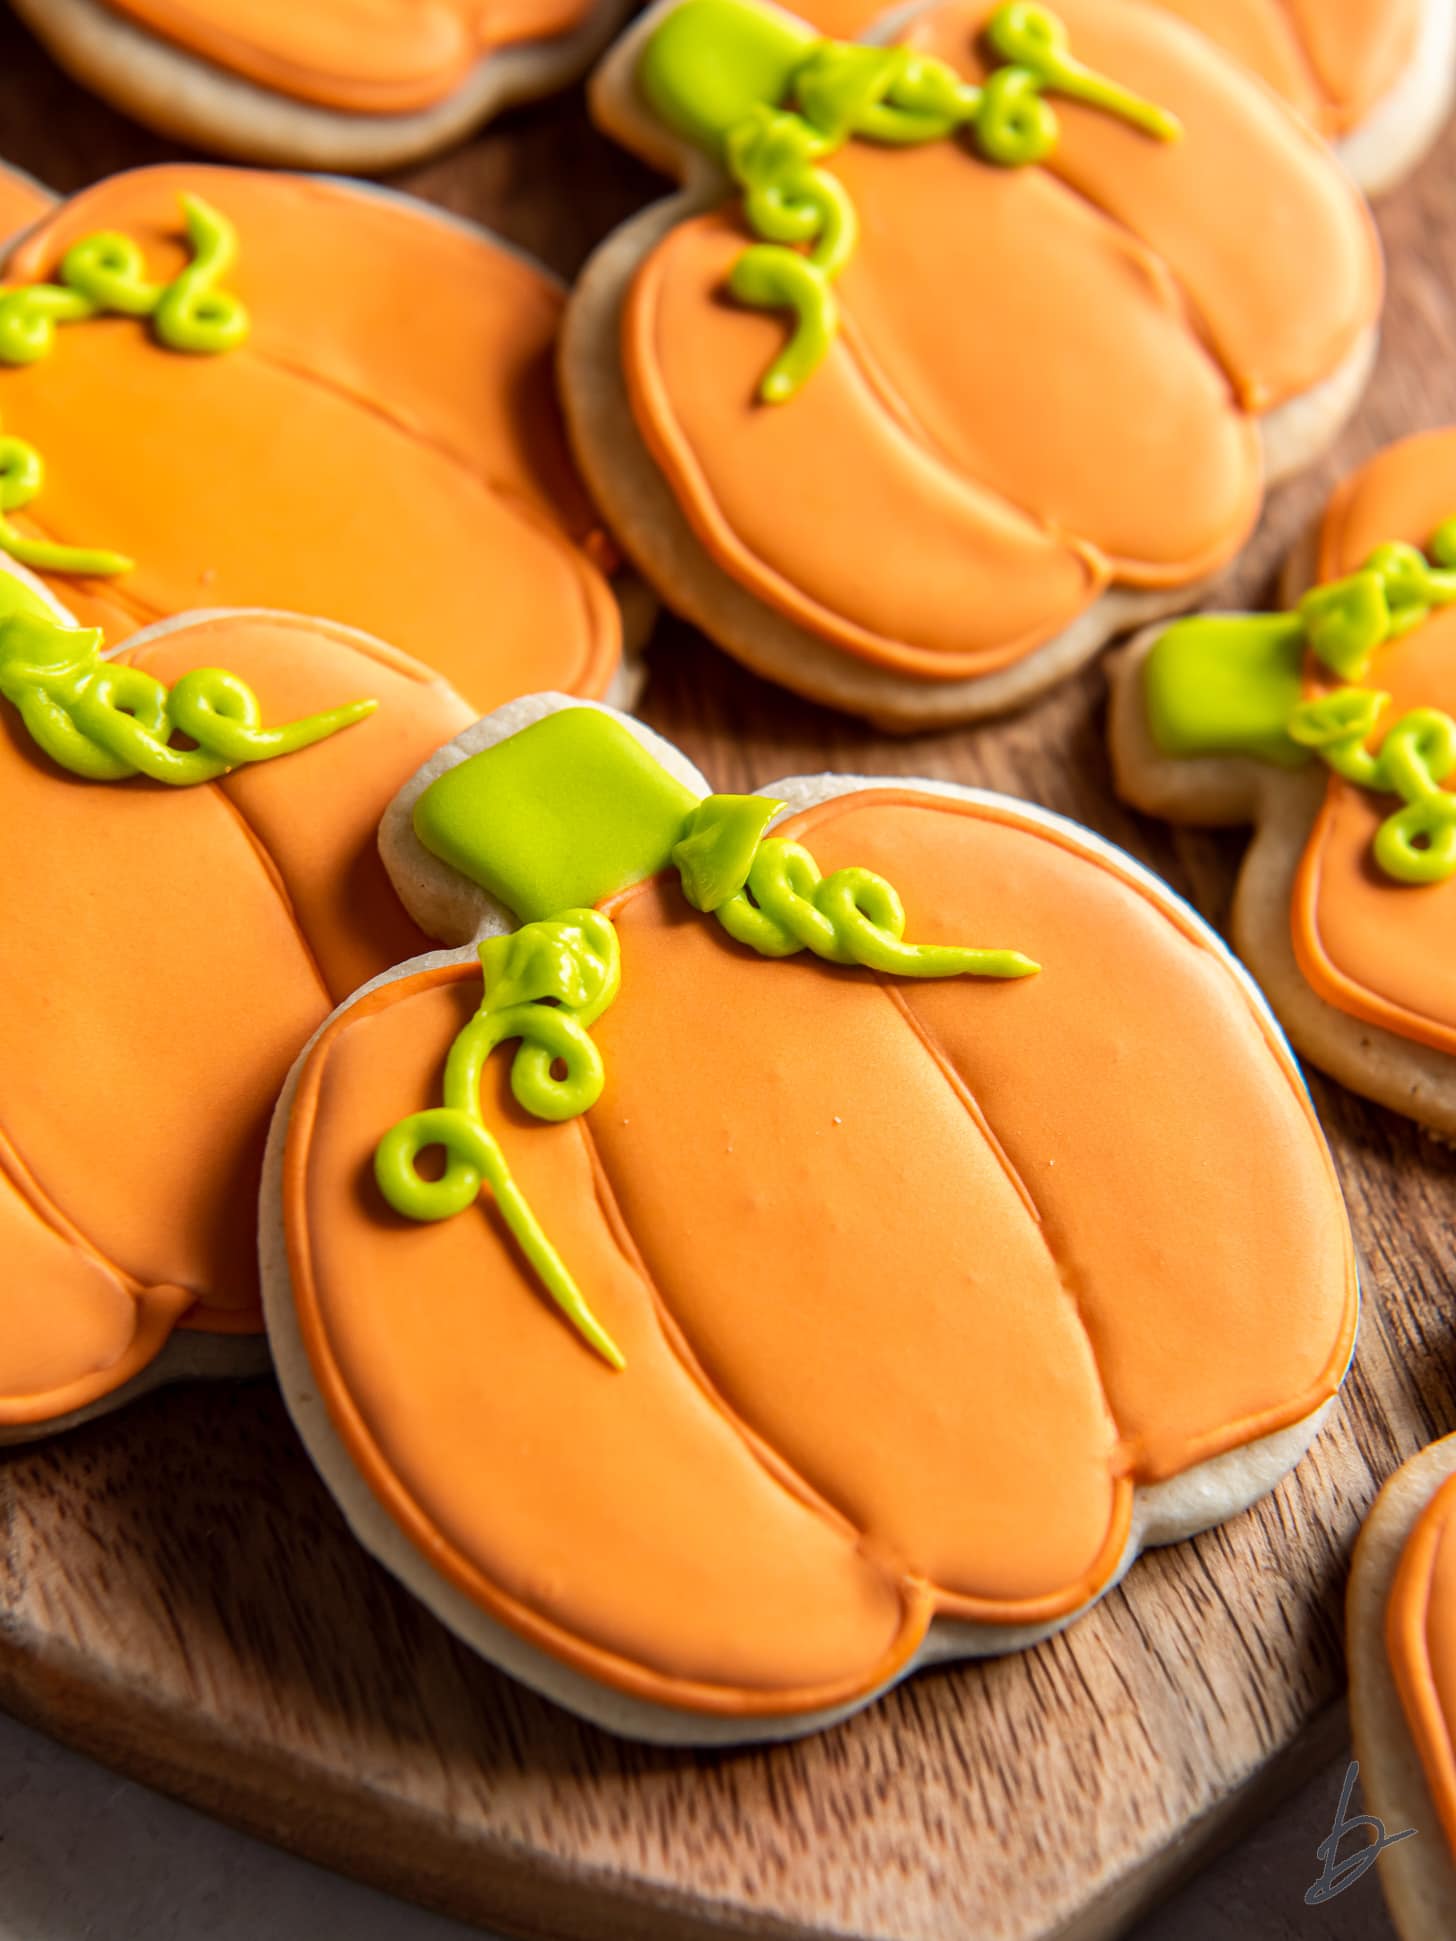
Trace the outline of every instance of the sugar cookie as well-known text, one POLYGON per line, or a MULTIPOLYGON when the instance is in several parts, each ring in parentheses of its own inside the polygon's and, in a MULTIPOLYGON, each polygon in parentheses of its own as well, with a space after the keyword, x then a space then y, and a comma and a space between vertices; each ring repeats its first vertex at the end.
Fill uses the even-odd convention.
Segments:
POLYGON ((727 798, 646 727, 597 707, 541 695, 475 724, 420 770, 383 817, 380 850, 415 920, 451 946, 379 977, 337 1011, 293 1069, 270 1134, 259 1231, 270 1339, 293 1418, 361 1540, 486 1657, 587 1717, 632 1735, 688 1743, 790 1737, 844 1717, 919 1664, 1022 1647, 1063 1626, 1116 1581, 1141 1549, 1214 1524, 1272 1488, 1312 1438, 1346 1370, 1356 1319, 1355 1259, 1333 1168, 1293 1060, 1253 985, 1211 931, 1157 880, 1097 837, 1037 808, 951 785, 818 775, 727 798))
POLYGON ((1261 85, 1185 24, 1133 0, 1075 0, 1050 10, 949 0, 893 15, 893 45, 823 44, 803 21, 757 0, 660 0, 625 35, 595 77, 593 107, 606 130, 686 185, 612 234, 589 263, 568 305, 561 364, 569 427, 585 475, 619 538, 663 597, 759 673, 898 729, 972 718, 1022 702, 1089 659, 1113 632, 1182 606, 1239 551, 1260 511, 1265 486, 1318 452, 1358 397, 1372 356, 1381 289, 1378 243, 1362 201, 1322 143, 1261 85))
POLYGON ((1313 539, 1291 560, 1286 589, 1291 611, 1265 616, 1204 615, 1145 632, 1112 661, 1111 745, 1118 791, 1138 808, 1179 821, 1257 824, 1232 908, 1233 939, 1302 1054, 1353 1089, 1456 1139, 1456 992, 1449 974, 1456 929, 1456 798, 1447 787, 1456 763, 1456 429, 1414 436, 1385 450, 1338 488, 1313 539))

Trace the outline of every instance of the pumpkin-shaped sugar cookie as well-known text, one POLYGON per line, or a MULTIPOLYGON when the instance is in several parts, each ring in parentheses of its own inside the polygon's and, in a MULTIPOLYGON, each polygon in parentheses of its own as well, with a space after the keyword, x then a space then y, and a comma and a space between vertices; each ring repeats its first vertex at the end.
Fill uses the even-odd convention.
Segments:
POLYGON ((546 684, 587 695, 621 692, 620 615, 603 566, 611 557, 564 448, 551 372, 561 293, 540 270, 467 224, 418 203, 358 185, 214 168, 166 166, 113 177, 60 206, 10 254, 0 295, 0 424, 5 450, 0 545, 46 574, 66 605, 117 644, 137 626, 200 606, 266 605, 360 627, 435 668, 479 709, 546 684))
POLYGON ((367 0, 54 0, 16 0, 16 11, 75 78, 149 126, 190 145, 248 161, 366 173, 400 166, 456 141, 506 108, 556 91, 584 70, 625 12, 623 0, 367 0))
POLYGON ((1135 806, 1182 821, 1258 823, 1233 906, 1234 939, 1300 1051, 1350 1087, 1456 1138, 1456 994, 1450 968, 1456 940, 1456 553, 1456 430, 1420 435, 1385 450, 1337 490, 1316 533, 1291 563, 1287 583, 1291 611, 1264 616, 1205 615, 1146 633, 1115 662, 1112 747, 1119 789, 1135 806))
POLYGON ((968 717, 1017 703, 1064 675, 1135 618, 1176 608, 1238 551, 1258 515, 1265 485, 1320 447, 1358 394, 1372 352, 1381 285, 1377 243, 1360 196, 1309 127, 1184 23, 1134 0, 1073 0, 1059 8, 949 0, 897 15, 893 46, 824 42, 804 22, 756 0, 681 0, 652 7, 606 61, 593 97, 603 124, 687 186, 607 239, 568 304, 562 364, 569 423, 586 476, 623 543, 666 598, 759 672, 895 727, 968 717))
MULTIPOLYGON (((1402 1941, 1445 1941, 1456 1929, 1456 1436, 1447 1436, 1405 1463, 1387 1482, 1361 1531, 1346 1598, 1351 1720, 1365 1805, 1383 1824, 1373 1832, 1387 1842, 1377 1871, 1402 1941)), ((1342 1859, 1356 1852, 1353 1837, 1342 1859)))
POLYGON ((431 670, 334 624, 263 612, 201 614, 140 631, 112 658, 27 579, 0 572, 0 817, 10 832, 0 914, 0 1442, 42 1432, 168 1376, 222 1371, 259 1359, 255 1197, 269 1113, 295 1053, 341 996, 423 943, 389 889, 373 840, 380 812, 426 754, 473 715, 431 670))
MULTIPOLYGON (((1420 159, 1448 113, 1456 77, 1456 4, 1449 0, 1269 0, 1149 0, 1194 25, 1261 78, 1336 145, 1342 162, 1367 193, 1389 187, 1420 159)), ((799 12, 827 36, 852 37, 865 32, 883 10, 880 0, 809 0, 799 12)))
POLYGON ((459 948, 400 967, 340 1008, 293 1070, 269 1139, 261 1229, 269 1333, 295 1422, 361 1538, 465 1638, 502 1666, 586 1716, 635 1735, 691 1742, 793 1736, 858 1708, 919 1663, 1020 1647, 1060 1627, 1115 1582, 1140 1549, 1214 1523, 1272 1486, 1308 1443, 1347 1366, 1357 1313, 1354 1255, 1332 1166, 1292 1059, 1253 987, 1207 928, 1151 876, 1097 838, 1035 808, 955 787, 822 776, 724 797, 649 730, 599 707, 536 696, 475 725, 420 772, 384 817, 380 849, 421 925, 459 948))

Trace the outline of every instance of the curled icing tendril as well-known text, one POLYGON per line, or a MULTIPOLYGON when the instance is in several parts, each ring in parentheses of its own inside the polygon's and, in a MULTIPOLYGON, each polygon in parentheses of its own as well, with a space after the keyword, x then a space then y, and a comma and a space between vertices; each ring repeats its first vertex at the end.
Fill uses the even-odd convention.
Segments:
POLYGON ((986 159, 1008 167, 1043 162, 1055 146, 1060 128, 1045 93, 1057 92, 1120 117, 1160 141, 1176 140, 1183 132, 1176 118, 1072 58, 1066 27, 1050 9, 1017 1, 997 8, 987 28, 987 43, 1008 65, 993 72, 982 87, 963 82, 946 63, 907 50, 828 40, 814 44, 790 78, 791 108, 760 102, 726 133, 723 149, 730 173, 744 193, 744 217, 758 240, 737 259, 729 276, 729 294, 751 307, 791 312, 792 336, 760 381, 759 396, 766 403, 782 403, 797 391, 828 354, 840 319, 832 286, 853 253, 859 233, 854 207, 841 183, 817 164, 856 136, 896 147, 925 144, 967 129, 986 159))
POLYGON ((90 781, 118 781, 138 775, 178 787, 214 781, 239 766, 272 759, 309 747, 373 713, 378 703, 365 699, 275 728, 264 727, 257 697, 242 679, 224 669, 202 668, 185 673, 171 688, 139 668, 102 659, 102 633, 18 612, 0 624, 0 693, 16 706, 31 737, 58 765, 90 781), (192 749, 172 746, 179 733, 196 744, 192 749))
POLYGON ((0 293, 0 365, 28 365, 41 360, 54 348, 56 327, 108 314, 150 319, 154 334, 165 346, 184 353, 211 355, 235 349, 248 335, 249 317, 239 298, 217 287, 237 260, 237 233, 228 218, 200 197, 185 193, 180 200, 191 261, 170 283, 148 279, 142 251, 133 239, 116 232, 102 232, 77 242, 62 256, 58 283, 24 286, 0 293))
POLYGON ((44 461, 34 446, 16 436, 0 436, 0 550, 35 571, 94 577, 111 577, 131 571, 133 563, 127 556, 105 549, 88 549, 27 537, 16 528, 8 515, 29 505, 43 489, 45 474, 44 461))
POLYGON ((763 838, 763 830, 783 804, 761 796, 714 796, 697 806, 671 856, 692 906, 713 914, 729 934, 761 955, 780 959, 807 949, 827 962, 868 968, 890 975, 933 979, 969 975, 1012 979, 1034 974, 1040 966, 1016 950, 904 944, 906 913, 898 893, 888 881, 866 868, 850 866, 824 876, 808 849, 786 838, 763 838))
POLYGON ((1365 745, 1389 699, 1388 694, 1352 686, 1300 705, 1291 719, 1288 732, 1296 742, 1315 751, 1337 773, 1362 789, 1400 796, 1404 806, 1381 822, 1373 841, 1373 857, 1383 872, 1398 882, 1415 885, 1443 882, 1456 873, 1456 796, 1442 786, 1456 768, 1456 721, 1442 711, 1422 707, 1408 712, 1388 730, 1377 752, 1365 745))
POLYGON ((392 1208, 406 1218, 424 1222, 446 1220, 469 1208, 487 1185, 511 1233, 546 1292, 587 1344, 615 1370, 625 1368, 625 1357, 591 1309, 521 1192, 483 1116, 480 1101, 484 1067, 497 1045, 519 1039, 509 1078, 516 1101, 534 1117, 558 1123, 585 1113, 599 1098, 604 1082, 603 1063, 588 1029, 617 996, 621 977, 619 944, 611 920, 591 909, 574 909, 479 945, 485 987, 480 1008, 456 1038, 446 1059, 443 1106, 412 1114, 387 1131, 376 1148, 374 1167, 377 1185, 392 1208), (434 1148, 445 1156, 441 1177, 426 1180, 417 1169, 421 1155, 434 1148))
POLYGON ((863 867, 844 867, 824 877, 809 851, 791 839, 769 838, 761 844, 749 872, 746 887, 720 905, 714 915, 729 935, 763 955, 780 959, 806 949, 830 963, 865 967, 888 975, 919 978, 943 978, 967 975, 1006 979, 1033 975, 1040 966, 1017 951, 934 945, 907 945, 903 940, 906 916, 901 897, 887 880, 863 867))

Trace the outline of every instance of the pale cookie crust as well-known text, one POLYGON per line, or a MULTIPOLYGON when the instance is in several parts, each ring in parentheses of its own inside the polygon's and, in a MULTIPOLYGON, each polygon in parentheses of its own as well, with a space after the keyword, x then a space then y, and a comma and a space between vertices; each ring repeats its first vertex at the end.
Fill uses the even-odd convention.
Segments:
POLYGON ((1402 76, 1360 124, 1335 144, 1337 154, 1356 183, 1370 196, 1386 193, 1417 166, 1441 130, 1456 99, 1456 0, 1426 0, 1420 33, 1412 61, 1402 76))
MULTIPOLYGON (((1023 705, 1094 658, 1110 639, 1196 604, 1212 580, 1149 591, 1113 585, 1059 634, 1009 666, 966 679, 935 681, 904 675, 848 654, 768 606, 715 562, 694 534, 671 488, 649 452, 632 414, 618 348, 623 307, 638 269, 669 230, 729 196, 732 184, 718 165, 642 119, 632 81, 642 45, 672 0, 659 0, 620 39, 591 79, 592 116, 605 131, 685 183, 681 192, 647 209, 610 235, 587 262, 568 305, 558 354, 568 431, 579 468, 619 542, 666 603, 755 672, 815 700, 859 714, 887 732, 911 732, 985 718, 1023 705)), ((1354 408, 1367 382, 1379 344, 1373 327, 1339 369, 1315 387, 1259 420, 1268 488, 1304 467, 1326 448, 1354 408)), ((913 6, 884 18, 870 40, 919 9, 913 6)))
POLYGON ((1448 1941, 1456 1931, 1456 1868, 1397 1693, 1385 1643, 1385 1620, 1390 1589, 1408 1538, 1436 1491, 1456 1469, 1456 1436, 1447 1436, 1404 1464, 1386 1483, 1364 1525, 1356 1547, 1346 1600, 1351 1722, 1364 1795, 1369 1811, 1384 1821, 1388 1836, 1413 1827, 1417 1836, 1386 1849, 1377 1863, 1383 1889, 1402 1941, 1448 1941))
POLYGON ((596 0, 582 25, 564 36, 509 47, 483 57, 467 80, 449 98, 425 110, 395 115, 355 114, 291 98, 239 77, 161 38, 97 0, 14 0, 15 10, 74 79, 143 123, 172 138, 209 152, 252 163, 373 174, 405 166, 453 144, 509 107, 556 92, 583 74, 606 44, 627 12, 627 0, 596 0))
MULTIPOLYGON (((1241 868, 1231 914, 1232 942, 1266 994, 1297 1052, 1351 1090, 1413 1118, 1444 1139, 1456 1140, 1456 1066, 1448 1055, 1342 1011, 1315 993, 1296 962, 1289 917, 1298 865, 1325 798, 1329 772, 1317 762, 1292 773, 1244 756, 1179 758, 1164 755, 1153 742, 1144 706, 1142 670, 1160 630, 1147 628, 1109 660, 1109 738, 1116 792, 1136 809, 1170 821, 1207 826, 1253 824, 1256 831, 1241 868)), ((1313 531, 1291 557, 1281 595, 1289 607, 1312 582, 1313 531)))
MULTIPOLYGON (((655 1743, 706 1746, 793 1739, 829 1727, 875 1700, 893 1683, 927 1665, 1027 1649, 1077 1620, 1092 1604, 1049 1624, 1016 1628, 935 1619, 914 1659, 880 1689, 833 1710, 765 1718, 708 1716, 628 1697, 567 1667, 492 1618, 432 1568, 384 1510, 355 1466, 322 1401, 298 1326, 284 1232, 283 1161, 291 1110, 313 1040, 296 1061, 275 1111, 265 1158, 258 1244, 269 1342, 287 1407, 310 1454, 359 1541, 467 1644, 507 1673, 569 1710, 622 1736, 655 1743)), ((429 953, 384 974, 353 995, 333 1016, 349 1010, 374 990, 435 964, 473 960, 475 941, 517 927, 504 907, 429 855, 412 832, 411 809, 426 785, 447 769, 564 706, 581 705, 559 695, 538 695, 510 704, 464 731, 404 786, 382 820, 381 850, 397 890, 416 920, 462 941, 463 948, 429 953)), ((1334 1398, 1298 1423, 1136 1493, 1127 1547, 1105 1591, 1114 1588, 1144 1548, 1177 1542, 1233 1517, 1273 1489, 1301 1458, 1335 1405, 1334 1398)), ((1031 823, 1054 828, 1091 858, 1111 857, 1163 906, 1187 915, 1187 906, 1162 882, 1098 836, 1042 809, 1017 801, 1015 811, 1031 823)), ((785 815, 874 785, 872 778, 822 774, 774 782, 758 792, 783 801, 785 815)), ((631 733, 686 784, 709 793, 707 778, 642 724, 621 716, 631 733)), ((1007 798, 948 783, 913 779, 902 786, 951 798, 1002 803, 1007 798)), ((1265 1002, 1241 965, 1219 944, 1220 955, 1278 1034, 1265 1002)))

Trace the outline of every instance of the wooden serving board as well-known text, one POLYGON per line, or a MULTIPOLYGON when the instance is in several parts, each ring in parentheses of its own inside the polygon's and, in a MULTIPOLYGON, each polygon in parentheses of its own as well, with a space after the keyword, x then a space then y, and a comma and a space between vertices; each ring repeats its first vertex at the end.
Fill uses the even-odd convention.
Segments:
MULTIPOLYGON (((1069 1632, 1023 1657, 923 1675, 831 1734, 773 1751, 704 1756, 634 1748, 578 1723, 478 1663, 356 1547, 302 1452, 271 1384, 169 1391, 52 1443, 0 1454, 0 1702, 69 1741, 243 1827, 400 1892, 499 1927, 543 1937, 845 1935, 888 1941, 1031 1941, 1112 1935, 1334 1746, 1343 1686, 1341 1599, 1352 1539, 1381 1479, 1409 1453, 1456 1425, 1456 1159, 1407 1125, 1315 1077, 1314 1089, 1347 1189, 1367 1278, 1357 1365, 1331 1425, 1276 1495, 1221 1529, 1140 1562, 1124 1587, 1069 1632)), ((658 630, 644 712, 724 789, 747 789, 788 773, 834 769, 934 776, 1007 789, 1082 819, 1153 864, 1217 924, 1226 914, 1242 837, 1171 833, 1124 812, 1111 795, 1102 734, 1103 676, 1094 668, 1017 719, 899 743, 756 682, 675 622, 658 630)), ((1258 601, 1283 553, 1337 474, 1395 435, 1456 416, 1456 128, 1440 152, 1379 212, 1393 271, 1384 356, 1360 417, 1322 471, 1279 495, 1224 599, 1258 601)), ((655 192, 654 182, 590 133, 575 99, 528 113, 407 179, 407 187, 491 224, 569 274, 610 224, 655 192)), ((72 89, 13 24, 0 25, 0 153, 62 190, 172 152, 72 89)))

